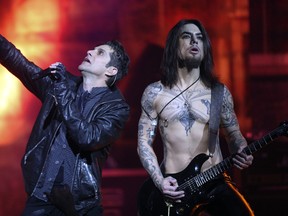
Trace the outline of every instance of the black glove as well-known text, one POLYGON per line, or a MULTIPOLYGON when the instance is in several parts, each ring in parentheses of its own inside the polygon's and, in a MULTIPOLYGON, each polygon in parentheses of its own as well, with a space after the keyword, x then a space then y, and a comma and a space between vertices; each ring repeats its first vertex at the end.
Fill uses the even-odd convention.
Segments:
POLYGON ((69 90, 69 86, 67 78, 67 73, 64 65, 60 63, 57 64, 53 66, 55 67, 51 67, 52 71, 51 74, 53 74, 57 76, 57 79, 53 82, 54 90, 54 94, 58 102, 58 104, 66 104, 70 99, 70 97, 68 95, 70 91, 69 90))
POLYGON ((66 80, 66 70, 65 66, 61 63, 59 63, 54 70, 52 68, 51 79, 58 81, 56 82, 58 82, 66 80), (52 72, 57 71, 54 73, 52 72))

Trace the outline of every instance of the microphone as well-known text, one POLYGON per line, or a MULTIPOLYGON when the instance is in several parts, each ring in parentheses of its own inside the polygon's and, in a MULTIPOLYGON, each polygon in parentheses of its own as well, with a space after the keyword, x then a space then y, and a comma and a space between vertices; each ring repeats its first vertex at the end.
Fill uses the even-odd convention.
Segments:
POLYGON ((46 68, 48 69, 45 69, 41 71, 40 72, 35 74, 32 76, 32 80, 38 80, 43 78, 47 76, 51 76, 49 77, 53 80, 58 80, 60 78, 59 75, 60 74, 54 73, 51 72, 51 68, 46 68))

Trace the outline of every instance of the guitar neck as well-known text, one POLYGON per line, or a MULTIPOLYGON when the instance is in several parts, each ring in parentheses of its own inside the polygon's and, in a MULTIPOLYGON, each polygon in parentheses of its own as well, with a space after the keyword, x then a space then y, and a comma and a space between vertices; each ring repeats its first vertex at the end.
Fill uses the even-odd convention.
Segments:
MULTIPOLYGON (((195 183, 197 187, 200 187, 220 174, 226 171, 232 167, 234 162, 232 160, 234 156, 235 155, 231 155, 218 164, 203 172, 188 181, 192 181, 195 183)), ((250 155, 254 153, 262 148, 267 145, 275 139, 280 136, 283 135, 283 130, 285 134, 286 133, 288 132, 283 129, 284 128, 288 126, 284 124, 280 126, 260 139, 256 141, 253 142, 243 149, 243 152, 247 154, 248 155, 250 155)), ((190 183, 190 185, 193 184, 194 183, 190 183)))

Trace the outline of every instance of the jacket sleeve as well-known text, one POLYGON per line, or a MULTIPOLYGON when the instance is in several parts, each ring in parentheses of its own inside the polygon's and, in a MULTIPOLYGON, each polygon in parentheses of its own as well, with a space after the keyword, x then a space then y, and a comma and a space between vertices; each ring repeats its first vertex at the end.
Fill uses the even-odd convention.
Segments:
POLYGON ((0 62, 5 68, 19 79, 24 85, 27 89, 43 101, 44 96, 47 91, 47 86, 52 84, 48 77, 37 81, 33 80, 32 79, 33 74, 40 72, 42 69, 29 60, 10 42, 4 37, 0 33, 0 62))
POLYGON ((57 101, 57 105, 63 119, 63 121, 66 126, 68 130, 68 136, 77 147, 84 151, 95 151, 109 145, 119 137, 120 133, 128 119, 129 113, 129 108, 128 104, 121 99, 116 100, 112 102, 103 103, 102 105, 97 108, 97 114, 94 114, 91 119, 84 118, 82 114, 78 109, 74 102, 75 98, 75 93, 67 88, 67 83, 64 82, 56 86, 55 91, 56 91, 55 96, 57 101))

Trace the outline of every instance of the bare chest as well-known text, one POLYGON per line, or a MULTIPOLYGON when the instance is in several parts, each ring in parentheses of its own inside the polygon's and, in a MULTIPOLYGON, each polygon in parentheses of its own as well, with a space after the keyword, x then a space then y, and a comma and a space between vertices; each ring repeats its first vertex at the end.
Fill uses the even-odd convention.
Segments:
POLYGON ((160 118, 159 119, 163 124, 164 126, 168 124, 182 124, 185 128, 185 125, 192 128, 193 123, 196 121, 200 123, 205 124, 209 121, 210 112, 211 96, 211 90, 205 88, 202 89, 198 89, 184 92, 185 93, 180 94, 171 90, 165 90, 160 93, 156 101, 156 110, 160 118))

